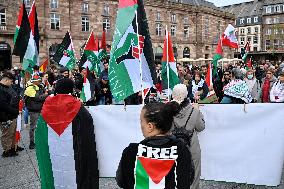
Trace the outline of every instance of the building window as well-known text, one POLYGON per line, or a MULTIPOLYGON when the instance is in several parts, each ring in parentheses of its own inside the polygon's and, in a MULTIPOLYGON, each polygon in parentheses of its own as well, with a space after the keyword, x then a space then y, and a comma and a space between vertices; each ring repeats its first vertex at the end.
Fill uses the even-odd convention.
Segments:
POLYGON ((267 6, 266 9, 266 13, 271 13, 271 6, 267 6))
POLYGON ((280 23, 279 22, 279 17, 275 17, 274 20, 274 24, 280 23))
POLYGON ((162 34, 162 24, 158 23, 156 25, 156 36, 161 36, 162 34))
POLYGON ((251 28, 249 26, 247 29, 247 34, 251 34, 251 28))
POLYGON ((50 8, 53 9, 57 9, 58 7, 58 0, 51 0, 50 3, 50 8))
POLYGON ((251 40, 251 37, 247 37, 247 40, 250 44, 251 40))
POLYGON ((240 39, 240 44, 243 45, 244 45, 245 39, 246 38, 242 37, 240 39))
POLYGON ((190 31, 189 26, 185 26, 184 29, 184 38, 189 38, 189 33, 190 31))
POLYGON ((251 18, 247 18, 247 24, 250 24, 251 22, 251 18))
POLYGON ((103 27, 107 33, 110 29, 110 22, 109 18, 104 18, 103 21, 103 27))
POLYGON ((280 11, 280 5, 276 5, 274 8, 275 12, 279 13, 280 11))
POLYGON ((266 24, 272 24, 272 19, 270 18, 266 18, 266 24))
POLYGON ((240 34, 244 34, 245 33, 245 29, 243 28, 240 29, 240 34))
POLYGON ((82 19, 82 31, 86 32, 89 31, 89 30, 90 26, 89 28, 90 24, 89 21, 89 17, 85 16, 83 16, 82 19))
POLYGON ((242 19, 244 18, 240 19, 240 24, 244 24, 244 19, 242 19))
POLYGON ((278 31, 278 29, 274 29, 274 33, 276 36, 279 32, 278 31))
POLYGON ((159 21, 161 20, 161 13, 159 12, 157 12, 156 16, 156 20, 159 21))
POLYGON ((259 32, 259 28, 258 27, 254 27, 254 32, 257 33, 259 32))
POLYGON ((268 50, 270 49, 270 40, 266 40, 265 43, 265 49, 268 50))
POLYGON ((5 0, 0 0, 0 4, 4 4, 5 2, 5 0))
POLYGON ((254 17, 254 23, 257 23, 258 21, 258 17, 254 17))
POLYGON ((177 26, 175 25, 171 25, 171 36, 176 36, 176 34, 177 26))
POLYGON ((24 0, 24 1, 26 8, 30 8, 31 6, 31 0, 24 0))
POLYGON ((51 13, 50 16, 50 23, 51 29, 55 30, 59 30, 60 28, 60 16, 59 15, 55 13, 51 13))
POLYGON ((258 51, 258 47, 254 47, 253 50, 254 52, 258 51))
POLYGON ((176 15, 175 14, 171 14, 171 22, 176 23, 176 15))
POLYGON ((104 5, 103 14, 103 15, 108 16, 109 14, 109 9, 110 11, 109 6, 110 5, 104 5))
POLYGON ((266 35, 271 35, 271 29, 269 27, 266 31, 266 35))
POLYGON ((184 24, 189 24, 189 18, 188 17, 184 17, 184 24))
POLYGON ((279 40, 278 39, 274 39, 274 49, 277 50, 279 49, 279 40))
POLYGON ((6 11, 7 10, 4 9, 0 10, 0 26, 6 26, 6 11))
POLYGON ((258 37, 256 36, 253 37, 253 42, 254 44, 258 44, 258 37))
POLYGON ((82 12, 84 13, 88 13, 89 11, 89 4, 84 2, 82 5, 82 12))

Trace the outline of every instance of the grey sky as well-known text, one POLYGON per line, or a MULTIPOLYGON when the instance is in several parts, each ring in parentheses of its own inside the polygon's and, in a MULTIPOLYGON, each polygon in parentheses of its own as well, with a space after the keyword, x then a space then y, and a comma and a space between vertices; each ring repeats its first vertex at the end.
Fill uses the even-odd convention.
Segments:
POLYGON ((220 7, 218 6, 224 6, 228 5, 241 3, 244 2, 253 1, 251 0, 208 0, 206 1, 213 2, 216 6, 220 7))

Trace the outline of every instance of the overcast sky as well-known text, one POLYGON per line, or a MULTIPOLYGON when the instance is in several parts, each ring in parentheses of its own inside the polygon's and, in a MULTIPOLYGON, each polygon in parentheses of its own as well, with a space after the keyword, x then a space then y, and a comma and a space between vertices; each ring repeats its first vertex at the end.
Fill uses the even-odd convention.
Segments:
POLYGON ((208 0, 206 1, 213 2, 216 6, 220 7, 218 6, 224 6, 228 5, 241 3, 244 2, 253 1, 251 0, 208 0))

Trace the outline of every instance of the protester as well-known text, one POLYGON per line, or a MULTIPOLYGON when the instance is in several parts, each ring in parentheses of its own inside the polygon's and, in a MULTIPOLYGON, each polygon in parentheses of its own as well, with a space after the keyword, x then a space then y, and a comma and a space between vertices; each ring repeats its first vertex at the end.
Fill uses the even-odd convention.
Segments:
POLYGON ((244 79, 244 80, 248 86, 249 90, 250 94, 251 93, 253 100, 253 102, 260 102, 260 94, 261 90, 259 81, 256 78, 253 70, 249 69, 246 73, 246 75, 244 79))
POLYGON ((193 78, 192 82, 189 83, 188 90, 188 96, 192 103, 193 102, 197 102, 206 98, 209 92, 209 91, 208 87, 206 83, 202 77, 201 73, 198 71, 196 71, 193 76, 193 78))
POLYGON ((112 98, 109 82, 108 76, 107 75, 103 75, 101 79, 98 84, 99 88, 99 91, 97 95, 96 95, 98 103, 98 105, 108 105, 112 104, 112 98))
POLYGON ((141 112, 140 116, 141 130, 145 139, 138 143, 132 143, 124 149, 122 155, 116 174, 116 179, 118 186, 124 189, 133 189, 135 185, 138 188, 144 188, 145 184, 149 184, 149 182, 159 184, 160 188, 168 189, 172 189, 176 188, 183 189, 189 188, 194 178, 194 171, 190 153, 187 146, 180 140, 170 134, 170 131, 174 117, 178 112, 175 103, 164 104, 155 102, 157 103, 150 103, 144 106, 141 112), (151 170, 151 173, 145 170, 151 170), (156 176, 160 174, 160 178, 156 176), (153 153, 154 150, 158 153, 153 153), (158 166, 162 164, 164 166, 158 166))
POLYGON ((31 80, 31 85, 29 85, 26 89, 24 94, 25 96, 25 105, 27 108, 29 112, 30 118, 30 129, 29 134, 30 140, 29 149, 33 149, 35 148, 34 137, 34 132, 36 128, 36 123, 38 119, 40 111, 41 111, 43 103, 48 95, 47 91, 45 91, 41 84, 42 81, 40 76, 36 75, 35 74, 31 80))
MULTIPOLYGON (((14 79, 13 75, 7 72, 2 75, 0 82, 0 128, 2 133, 1 138, 1 143, 3 150, 2 158, 3 157, 9 157, 16 156, 18 155, 14 148, 15 147, 15 143, 16 121, 17 116, 18 118, 19 110, 19 104, 20 98, 18 94, 14 91, 12 87, 11 88, 14 79)), ((18 151, 23 149, 24 148, 18 147, 18 151)))
POLYGON ((284 102, 284 70, 283 72, 279 74, 279 79, 274 83, 272 88, 270 92, 270 101, 273 102, 284 102))
POLYGON ((221 102, 223 98, 224 94, 223 90, 226 85, 231 81, 231 71, 229 70, 225 70, 223 74, 222 79, 218 78, 215 81, 213 86, 217 97, 218 97, 218 102, 221 102))
POLYGON ((243 74, 239 68, 234 68, 232 71, 232 79, 229 84, 227 84, 224 88, 224 96, 221 102, 221 103, 230 104, 230 103, 234 104, 238 104, 249 103, 252 101, 252 97, 250 92, 248 86, 244 80, 243 82, 243 74))
POLYGON ((278 79, 273 75, 274 73, 274 69, 270 68, 268 69, 267 69, 266 73, 266 77, 262 79, 261 94, 261 99, 262 103, 269 103, 270 101, 270 92, 272 88, 272 87, 276 81, 278 79))
POLYGON ((201 112, 196 108, 192 106, 187 98, 188 93, 187 88, 184 84, 179 84, 174 87, 172 97, 173 97, 173 101, 178 103, 178 107, 179 111, 177 115, 174 118, 173 124, 175 129, 175 127, 180 128, 185 127, 186 130, 190 133, 189 142, 190 151, 192 156, 193 164, 194 162, 195 173, 194 180, 191 186, 189 187, 192 189, 199 189, 199 185, 201 172, 201 151, 198 138, 197 133, 203 131, 205 128, 205 123, 204 118, 201 112))
POLYGON ((60 70, 60 74, 57 78, 57 80, 64 78, 69 78, 70 76, 69 69, 65 67, 61 67, 60 70))

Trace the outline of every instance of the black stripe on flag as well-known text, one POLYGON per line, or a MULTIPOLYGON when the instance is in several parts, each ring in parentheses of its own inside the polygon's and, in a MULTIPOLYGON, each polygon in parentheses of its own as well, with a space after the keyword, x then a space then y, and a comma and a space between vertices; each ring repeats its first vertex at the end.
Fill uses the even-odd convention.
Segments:
POLYGON ((56 63, 60 64, 59 63, 63 56, 65 50, 67 50, 71 43, 71 40, 69 32, 67 32, 62 42, 54 55, 53 59, 56 63))

